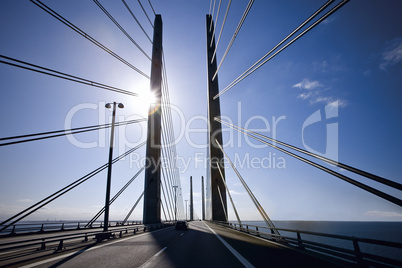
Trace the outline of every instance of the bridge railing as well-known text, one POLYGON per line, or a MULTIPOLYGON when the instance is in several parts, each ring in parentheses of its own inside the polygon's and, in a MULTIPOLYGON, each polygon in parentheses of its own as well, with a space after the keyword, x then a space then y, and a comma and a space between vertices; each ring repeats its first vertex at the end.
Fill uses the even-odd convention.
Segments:
POLYGON ((402 243, 386 241, 381 240, 349 236, 298 230, 282 228, 275 228, 264 226, 245 224, 221 222, 213 222, 219 225, 243 232, 285 245, 299 250, 313 252, 322 254, 349 262, 367 265, 380 266, 385 265, 386 267, 393 266, 402 267, 402 260, 395 259, 395 256, 401 256, 402 243), (281 235, 277 235, 274 230, 281 231, 281 235), (386 250, 378 250, 378 247, 386 247, 386 250), (391 257, 383 256, 386 251, 391 257))
MULTIPOLYGON (((0 232, 0 237, 4 236, 25 234, 24 235, 32 233, 32 234, 48 232, 52 232, 74 230, 86 229, 99 228, 103 228, 103 222, 99 221, 100 222, 95 222, 88 227, 84 227, 88 224, 85 222, 79 221, 81 222, 49 222, 41 223, 43 222, 33 223, 35 222, 27 223, 15 224, 8 227, 0 232)), ((109 224, 110 227, 117 226, 140 225, 142 224, 142 221, 130 221, 123 223, 120 221, 110 221, 109 224)), ((0 230, 2 227, 0 224, 0 230)))
MULTIPOLYGON (((61 232, 56 235, 51 236, 51 235, 44 233, 40 233, 44 235, 36 236, 29 236, 19 237, 17 241, 10 236, 0 238, 0 251, 4 252, 17 250, 22 248, 26 249, 41 250, 56 250, 54 251, 65 249, 66 247, 81 246, 86 242, 90 243, 93 242, 98 242, 101 240, 97 240, 99 234, 103 233, 103 229, 93 230, 89 228, 68 232, 61 232)), ((163 222, 163 223, 144 225, 145 224, 119 225, 110 229, 111 237, 115 238, 130 235, 134 235, 141 232, 151 231, 167 227, 173 226, 173 222, 163 222)))

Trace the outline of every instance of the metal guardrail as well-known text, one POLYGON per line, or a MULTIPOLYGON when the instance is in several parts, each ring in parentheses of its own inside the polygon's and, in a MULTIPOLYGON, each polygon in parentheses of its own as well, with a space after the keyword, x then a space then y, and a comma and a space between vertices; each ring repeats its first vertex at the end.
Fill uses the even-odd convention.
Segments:
MULTIPOLYGON (((91 228, 82 228, 81 231, 74 229, 64 229, 64 231, 74 231, 64 235, 61 231, 58 235, 53 236, 39 237, 36 238, 29 235, 24 239, 20 239, 16 241, 6 242, 2 243, 3 241, 13 236, 7 235, 0 238, 0 251, 4 252, 24 248, 32 248, 36 250, 45 250, 51 247, 57 251, 65 248, 65 242, 67 241, 78 240, 79 243, 88 241, 92 237, 95 241, 104 230, 95 230, 91 231, 91 228)), ((141 225, 143 224, 117 225, 117 227, 112 227, 111 232, 113 237, 121 237, 125 234, 132 233, 151 231, 162 228, 172 226, 173 222, 164 222, 159 224, 141 225)), ((38 231, 27 233, 30 234, 49 234, 53 231, 38 231)))
MULTIPOLYGON (((43 223, 26 223, 16 224, 9 227, 5 229, 0 232, 0 237, 14 235, 22 235, 61 231, 76 230, 88 229, 99 228, 103 228, 103 222, 102 221, 96 222, 86 228, 87 222, 49 222, 43 223)), ((141 225, 143 221, 131 221, 124 223, 117 221, 110 221, 108 227, 119 226, 141 225)), ((0 224, 0 230, 2 227, 0 224)))
POLYGON ((400 250, 402 255, 402 243, 365 238, 354 237, 348 236, 314 232, 281 228, 276 228, 261 226, 246 224, 241 224, 222 222, 212 222, 222 226, 253 235, 304 251, 319 253, 351 263, 356 263, 363 266, 372 266, 376 267, 380 266, 384 267, 402 267, 402 261, 395 259, 364 252, 360 248, 361 243, 379 246, 383 246, 400 250), (319 237, 332 238, 350 242, 353 249, 349 249, 301 238, 302 234, 312 236, 319 237), (284 232, 294 233, 295 237, 274 234, 273 229, 284 232))

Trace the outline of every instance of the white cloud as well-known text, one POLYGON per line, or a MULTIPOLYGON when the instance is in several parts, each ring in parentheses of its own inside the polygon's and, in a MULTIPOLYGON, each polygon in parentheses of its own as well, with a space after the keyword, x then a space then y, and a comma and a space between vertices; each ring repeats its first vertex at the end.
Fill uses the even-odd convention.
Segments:
POLYGON ((347 101, 339 99, 336 100, 329 103, 328 104, 329 106, 333 108, 340 107, 346 107, 348 103, 347 102, 347 101))
POLYGON ((336 20, 335 19, 334 17, 329 17, 327 18, 323 21, 320 23, 324 24, 328 24, 336 20))
POLYGON ((23 202, 24 203, 33 202, 33 200, 29 199, 18 199, 17 202, 23 202))
POLYGON ((328 93, 328 88, 323 88, 326 86, 317 80, 311 81, 305 78, 300 82, 292 86, 295 88, 298 88, 304 92, 298 94, 297 99, 308 100, 310 104, 323 103, 326 105, 330 105, 334 107, 346 107, 348 103, 344 100, 327 95, 328 93))
POLYGON ((392 41, 386 48, 382 54, 383 61, 380 65, 380 69, 385 70, 390 65, 394 65, 400 62, 402 62, 402 38, 397 38, 392 41))
POLYGON ((318 96, 315 98, 310 99, 310 104, 321 103, 325 103, 323 104, 328 105, 333 108, 340 107, 345 107, 347 106, 347 102, 345 100, 337 99, 336 99, 332 97, 328 97, 318 96))
POLYGON ((395 212, 383 211, 371 210, 373 211, 368 211, 363 214, 368 216, 375 217, 383 217, 381 218, 388 217, 402 217, 402 214, 400 213, 395 212))
POLYGON ((301 89, 313 90, 314 89, 322 86, 320 82, 318 81, 311 81, 308 79, 303 79, 303 81, 292 86, 301 89))
POLYGON ((246 192, 237 192, 233 190, 231 190, 229 191, 231 195, 246 195, 246 192))
POLYGON ((305 92, 307 93, 302 93, 298 95, 298 98, 301 99, 305 100, 311 97, 312 93, 313 92, 305 92))

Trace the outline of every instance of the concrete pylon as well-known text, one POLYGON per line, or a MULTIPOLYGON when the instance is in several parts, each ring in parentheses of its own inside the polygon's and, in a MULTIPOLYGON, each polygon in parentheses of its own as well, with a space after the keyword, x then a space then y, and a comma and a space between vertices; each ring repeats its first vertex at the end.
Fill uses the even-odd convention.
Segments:
POLYGON ((145 179, 144 188, 144 197, 143 220, 144 224, 153 223, 157 223, 161 222, 161 202, 160 193, 161 189, 160 172, 161 144, 161 93, 162 71, 162 22, 161 15, 156 15, 154 23, 154 29, 152 57, 150 89, 155 98, 155 103, 150 104, 148 118, 147 134, 146 157, 145 179))
POLYGON ((225 209, 227 212, 227 207, 226 194, 223 194, 221 200, 219 193, 218 188, 223 189, 225 187, 220 176, 221 176, 217 167, 219 165, 223 175, 223 180, 225 177, 223 159, 223 154, 217 145, 216 140, 222 145, 222 132, 221 123, 213 119, 216 117, 220 119, 221 115, 219 98, 213 99, 214 96, 219 93, 218 75, 215 75, 217 68, 217 64, 216 57, 213 57, 215 50, 214 25, 211 14, 206 16, 207 36, 207 58, 208 80, 208 112, 209 122, 208 126, 209 144, 209 156, 210 166, 209 164, 210 172, 209 171, 210 198, 211 212, 209 220, 218 221, 226 221, 225 209))

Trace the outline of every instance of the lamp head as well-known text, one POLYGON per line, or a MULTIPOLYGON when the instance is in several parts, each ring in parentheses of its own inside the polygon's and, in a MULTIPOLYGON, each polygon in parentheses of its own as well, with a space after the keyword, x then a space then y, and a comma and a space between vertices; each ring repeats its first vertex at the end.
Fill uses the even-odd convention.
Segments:
POLYGON ((109 103, 108 103, 104 106, 107 108, 111 108, 111 104, 109 103))
POLYGON ((124 105, 121 103, 119 103, 118 106, 120 108, 124 108, 124 105))

